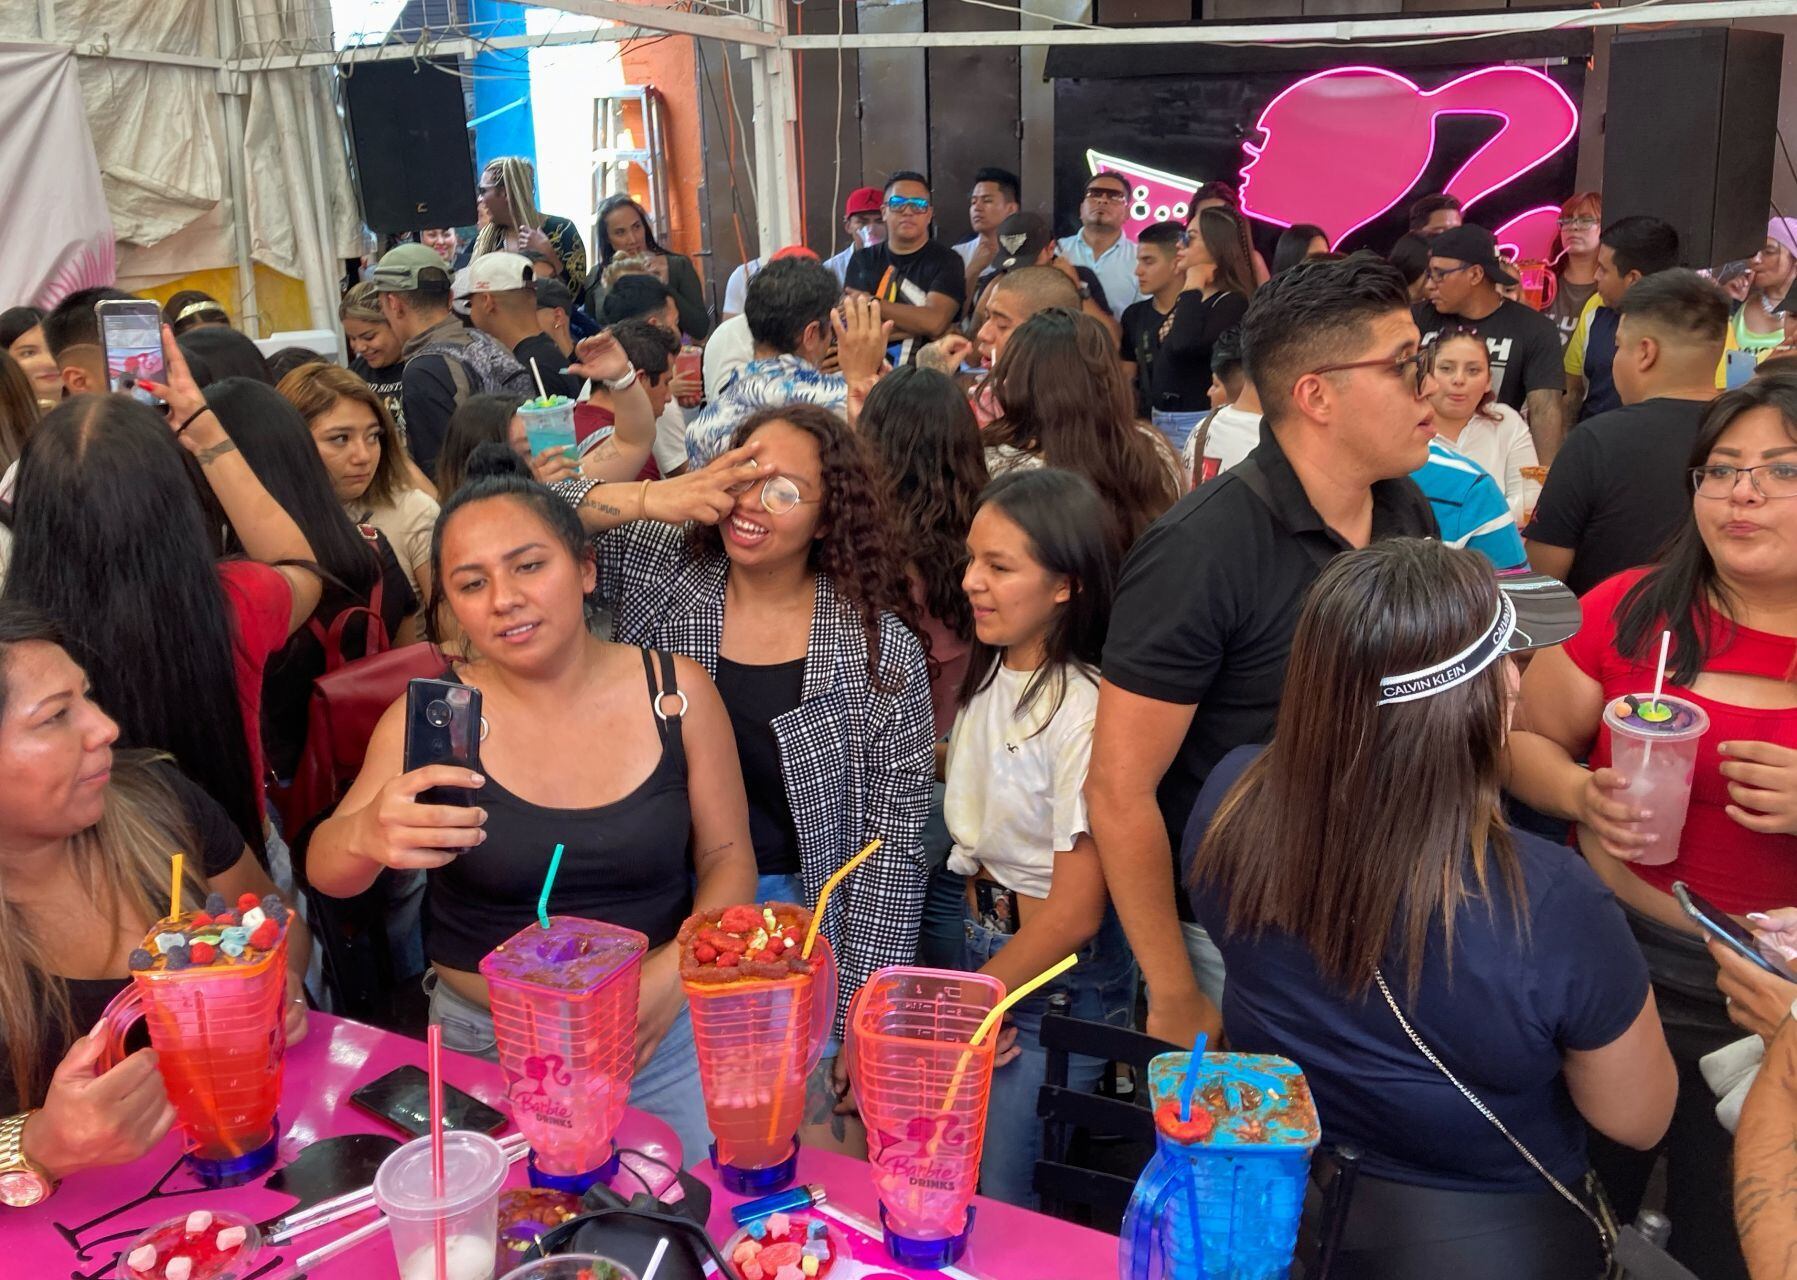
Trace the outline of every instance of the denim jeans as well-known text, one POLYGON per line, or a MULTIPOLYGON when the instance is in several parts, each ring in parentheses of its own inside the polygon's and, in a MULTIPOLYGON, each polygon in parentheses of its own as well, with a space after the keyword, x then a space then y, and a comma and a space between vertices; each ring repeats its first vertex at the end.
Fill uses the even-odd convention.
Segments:
MULTIPOLYGON (((633 1078, 628 1104, 670 1124, 680 1141, 687 1168, 705 1161, 712 1138, 705 1112, 689 1013, 684 1005, 649 1060, 633 1078)), ((491 1013, 435 979, 434 972, 427 975, 426 987, 430 994, 430 1022, 442 1026, 444 1047, 497 1062, 496 1041, 491 1013)))
POLYGON ((1208 414, 1209 410, 1199 411, 1175 411, 1153 410, 1151 414, 1152 425, 1163 434, 1177 455, 1182 453, 1187 440, 1208 414))
MULTIPOLYGON (((1199 990, 1220 1010, 1222 1001, 1226 975, 1223 957, 1220 950, 1202 925, 1182 921, 1181 925, 1188 957, 1199 990)), ((1151 989, 1150 1000, 1154 997, 1151 989)))
MULTIPOLYGON (((1020 1056, 994 1072, 981 1167, 981 1194, 1029 1209, 1038 1206, 1032 1176, 1042 1148, 1042 1125, 1037 1113, 1037 1098, 1046 1076, 1047 1052, 1040 1043, 1040 1026, 1051 996, 1062 991, 1070 997, 1070 1016, 1127 1028, 1133 1013, 1137 974, 1134 959, 1114 910, 1109 909, 1097 935, 1078 952, 1079 964, 1011 1009, 1009 1016, 1017 1028, 1020 1056)), ((969 912, 965 920, 966 969, 976 972, 1004 947, 1012 935, 999 934, 981 926, 969 912)), ((1101 1060, 1075 1055, 1069 1059, 1069 1088, 1093 1091, 1105 1066, 1101 1060)))

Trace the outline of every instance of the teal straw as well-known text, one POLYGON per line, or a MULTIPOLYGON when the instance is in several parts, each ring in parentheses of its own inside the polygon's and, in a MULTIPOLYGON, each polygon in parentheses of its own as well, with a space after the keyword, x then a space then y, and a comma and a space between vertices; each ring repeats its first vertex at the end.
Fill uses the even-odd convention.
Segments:
POLYGON ((1200 1031, 1195 1040, 1190 1054, 1187 1071, 1180 1090, 1180 1118, 1183 1123, 1191 1119, 1191 1109, 1199 1074, 1199 1069, 1207 1042, 1207 1035, 1200 1031))
POLYGON ((540 926, 545 930, 550 929, 550 922, 547 910, 548 902, 554 881, 558 871, 564 848, 563 844, 557 843, 539 896, 538 907, 538 917, 540 926))

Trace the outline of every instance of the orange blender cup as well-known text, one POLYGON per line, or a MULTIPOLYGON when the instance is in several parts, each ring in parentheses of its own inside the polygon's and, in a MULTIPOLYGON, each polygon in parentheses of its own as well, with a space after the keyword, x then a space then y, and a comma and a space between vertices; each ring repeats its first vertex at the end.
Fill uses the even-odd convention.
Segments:
POLYGON ((647 937, 634 930, 580 918, 553 916, 547 929, 533 922, 484 957, 478 968, 487 982, 499 1058, 504 1071, 513 1118, 530 1143, 530 1183, 577 1195, 616 1172, 618 1162, 612 1137, 624 1110, 633 1075, 641 964, 647 949, 647 937))
MULTIPOLYGON (((713 1159, 725 1188, 737 1194, 760 1195, 783 1189, 794 1180, 798 1153, 797 1131, 803 1116, 807 1082, 829 1035, 836 1004, 837 978, 832 950, 820 933, 812 948, 813 971, 778 977, 752 977, 722 985, 682 979, 691 1015, 708 1122, 714 1135, 713 1159)), ((785 904, 769 904, 771 909, 798 910, 785 904)))
POLYGON ((170 948, 149 951, 150 944, 179 933, 187 945, 216 926, 192 925, 196 912, 158 922, 147 939, 143 957, 160 956, 156 968, 134 968, 132 983, 109 1003, 103 1016, 108 1040, 98 1065, 103 1072, 124 1059, 127 1030, 140 1018, 146 1023, 170 1101, 175 1108, 189 1165, 202 1183, 212 1188, 239 1185, 266 1171, 275 1159, 278 1134, 276 1115, 283 1079, 287 941, 285 926, 271 948, 212 963, 186 960, 200 945, 179 946, 184 967, 167 967, 170 948))
POLYGON ((849 1022, 850 1076, 867 1137, 888 1252, 903 1267, 937 1269, 955 1262, 964 1250, 974 1217, 971 1202, 977 1186, 997 1036, 989 1034, 978 1047, 969 1043, 984 1018, 1005 997, 1004 983, 978 974, 893 966, 874 973, 855 999, 849 1022))

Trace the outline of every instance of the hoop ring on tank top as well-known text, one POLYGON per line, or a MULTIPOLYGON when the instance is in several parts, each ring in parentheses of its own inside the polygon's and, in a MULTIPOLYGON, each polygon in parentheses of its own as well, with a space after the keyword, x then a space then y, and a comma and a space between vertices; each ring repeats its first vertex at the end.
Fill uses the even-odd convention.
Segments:
MULTIPOLYGON (((673 655, 645 650, 642 654, 650 703, 661 744, 661 756, 654 770, 636 789, 615 802, 591 808, 559 809, 533 805, 510 792, 486 770, 486 784, 473 792, 472 803, 486 809, 486 842, 429 874, 425 919, 426 952, 433 963, 472 973, 492 948, 536 919, 537 901, 556 843, 566 846, 550 900, 550 912, 625 926, 646 934, 651 949, 673 939, 692 906, 691 814, 682 728, 687 698, 677 687, 673 655)), ((578 768, 609 769, 617 766, 596 734, 578 768)))

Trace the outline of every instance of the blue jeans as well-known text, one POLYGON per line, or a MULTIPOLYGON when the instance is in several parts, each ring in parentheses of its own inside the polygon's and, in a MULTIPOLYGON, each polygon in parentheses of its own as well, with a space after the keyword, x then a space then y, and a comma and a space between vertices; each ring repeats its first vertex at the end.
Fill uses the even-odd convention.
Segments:
MULTIPOLYGON (((1042 1149, 1042 1125, 1037 1113, 1037 1098, 1046 1076, 1047 1054, 1040 1041, 1040 1026, 1051 996, 1059 991, 1069 995, 1071 1017, 1127 1028, 1133 1015, 1137 974, 1134 958, 1114 910, 1109 909, 1097 935, 1078 952, 1079 964, 1011 1009, 1009 1016, 1017 1028, 1020 1056, 994 1072, 981 1167, 981 1194, 1029 1209, 1038 1207, 1032 1177, 1042 1149)), ((977 972, 1011 939, 984 928, 968 912, 965 924, 966 969, 977 972)), ((1092 1091, 1101 1077, 1103 1061, 1074 1055, 1069 1060, 1069 1088, 1092 1091)))
MULTIPOLYGON (((711 1140, 697 1068, 696 1050, 689 1014, 684 1005, 648 1062, 634 1075, 628 1104, 668 1123, 680 1140, 685 1166, 692 1167, 706 1160, 711 1140)), ((434 971, 425 982, 430 994, 430 1022, 442 1026, 444 1047, 497 1062, 496 1040, 490 1011, 468 1000, 435 979, 434 971)))
POLYGON ((1171 445, 1176 455, 1181 453, 1187 440, 1208 414, 1209 410, 1193 412, 1153 410, 1150 415, 1153 426, 1163 434, 1171 445))

